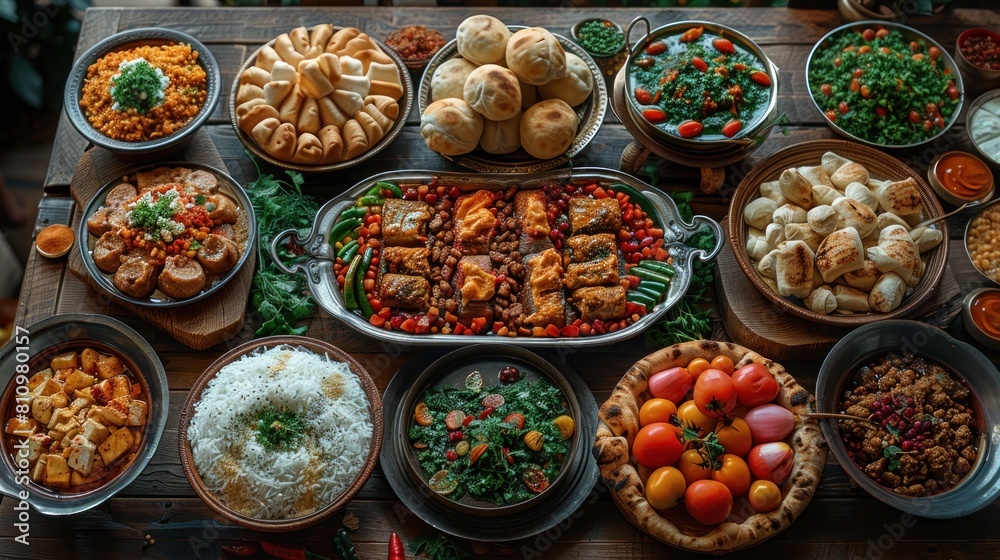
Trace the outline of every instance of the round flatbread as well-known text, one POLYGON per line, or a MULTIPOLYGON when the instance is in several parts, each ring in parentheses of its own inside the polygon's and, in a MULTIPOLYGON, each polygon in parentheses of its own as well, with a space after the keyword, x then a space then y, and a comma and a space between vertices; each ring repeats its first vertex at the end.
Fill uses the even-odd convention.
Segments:
POLYGON ((815 398, 778 364, 736 344, 712 341, 694 341, 671 346, 645 357, 633 365, 617 385, 609 399, 601 406, 594 450, 603 482, 609 487, 613 499, 628 520, 649 535, 665 543, 688 550, 719 554, 753 546, 781 531, 793 522, 810 501, 818 485, 826 461, 827 447, 816 420, 804 421, 802 416, 811 411, 815 398), (711 529, 694 521, 680 505, 661 513, 651 507, 644 495, 644 482, 650 471, 637 466, 630 456, 631 443, 639 429, 639 408, 650 396, 647 391, 647 380, 650 375, 671 367, 685 366, 694 358, 710 359, 723 354, 732 359, 737 369, 752 362, 763 364, 778 381, 781 389, 774 402, 792 411, 796 416, 796 428, 787 440, 795 452, 792 469, 786 482, 781 488, 783 499, 778 509, 765 513, 754 513, 742 498, 735 498, 731 519, 711 529))

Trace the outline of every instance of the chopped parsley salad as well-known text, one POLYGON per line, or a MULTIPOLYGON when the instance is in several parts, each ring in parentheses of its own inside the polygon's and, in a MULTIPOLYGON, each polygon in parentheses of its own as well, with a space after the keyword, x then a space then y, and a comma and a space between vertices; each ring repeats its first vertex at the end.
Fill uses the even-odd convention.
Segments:
POLYGON ((880 145, 893 146, 914 144, 931 138, 941 132, 957 109, 961 95, 945 62, 940 48, 925 42, 907 39, 900 30, 877 26, 862 30, 848 29, 828 39, 826 45, 817 50, 808 70, 810 93, 827 118, 844 131, 857 137, 880 145))
POLYGON ((463 387, 447 386, 426 389, 421 400, 415 407, 408 437, 429 486, 435 492, 457 501, 466 496, 501 506, 523 502, 546 490, 563 468, 575 430, 575 421, 569 414, 565 398, 559 389, 543 378, 529 379, 515 366, 507 366, 496 372, 470 372, 463 387), (484 376, 494 376, 498 383, 484 387, 484 376))
POLYGON ((738 137, 763 116, 769 104, 772 77, 767 74, 765 63, 742 46, 722 36, 707 32, 700 26, 691 28, 680 34, 664 37, 651 42, 629 62, 628 70, 633 99, 645 121, 672 135, 699 140, 715 140, 738 137))

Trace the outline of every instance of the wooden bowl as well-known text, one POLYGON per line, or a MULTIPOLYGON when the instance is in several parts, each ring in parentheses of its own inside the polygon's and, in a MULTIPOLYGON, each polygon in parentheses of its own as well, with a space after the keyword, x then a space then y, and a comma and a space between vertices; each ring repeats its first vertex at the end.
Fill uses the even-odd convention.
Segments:
POLYGON ((819 165, 823 153, 831 151, 865 166, 873 178, 899 180, 911 177, 917 182, 923 201, 926 217, 937 217, 944 213, 940 202, 932 189, 919 174, 897 160, 876 149, 845 140, 818 140, 801 143, 778 151, 757 164, 741 181, 731 202, 727 220, 728 238, 740 267, 754 286, 769 300, 784 311, 814 322, 841 327, 855 327, 885 319, 901 318, 917 310, 934 292, 945 270, 948 256, 948 227, 943 221, 936 224, 945 239, 940 245, 921 257, 925 259, 925 269, 919 283, 895 310, 887 313, 872 312, 849 315, 825 315, 806 308, 772 290, 759 276, 746 250, 747 228, 743 216, 743 209, 751 201, 760 196, 759 185, 763 182, 777 179, 783 170, 792 167, 819 165))
POLYGON ((189 482, 197 494, 209 508, 231 521, 250 529, 267 532, 294 531, 312 526, 334 515, 356 495, 368 480, 378 460, 383 440, 383 412, 379 392, 373 380, 363 367, 347 353, 326 342, 306 337, 294 336, 276 336, 250 341, 231 350, 216 360, 197 380, 191 390, 182 410, 178 437, 182 467, 189 482), (189 425, 202 392, 223 367, 249 354, 277 346, 287 346, 298 347, 346 363, 358 378, 364 392, 370 403, 373 432, 368 455, 362 468, 351 484, 328 504, 305 516, 286 519, 264 519, 248 517, 231 509, 215 494, 208 490, 202 478, 195 467, 188 436, 189 425))
POLYGON ((679 548, 706 553, 722 554, 756 545, 789 526, 809 503, 818 485, 826 461, 827 447, 816 420, 805 421, 805 415, 814 410, 815 399, 780 365, 744 347, 730 343, 703 340, 683 343, 662 349, 636 362, 617 385, 608 401, 601 405, 594 451, 603 481, 609 488, 614 502, 631 523, 655 539, 679 548), (796 417, 796 430, 785 440, 795 452, 790 474, 781 488, 782 501, 777 510, 756 514, 745 498, 736 497, 729 520, 717 526, 704 525, 694 520, 681 505, 665 510, 655 510, 644 497, 644 484, 652 471, 636 464, 631 455, 631 445, 639 429, 638 413, 641 405, 651 397, 647 390, 647 380, 652 374, 676 366, 684 367, 694 358, 710 359, 720 355, 728 356, 738 368, 753 362, 763 364, 779 382, 780 390, 775 403, 793 412, 796 417))

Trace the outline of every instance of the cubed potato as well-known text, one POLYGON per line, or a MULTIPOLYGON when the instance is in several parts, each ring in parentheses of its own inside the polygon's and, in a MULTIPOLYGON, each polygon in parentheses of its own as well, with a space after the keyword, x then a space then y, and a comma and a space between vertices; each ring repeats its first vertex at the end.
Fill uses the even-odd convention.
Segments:
POLYGON ((65 393, 71 393, 76 390, 85 388, 93 385, 96 380, 94 376, 90 375, 78 369, 72 372, 65 380, 64 389, 65 393))
POLYGON ((69 352, 55 356, 52 360, 50 366, 54 370, 66 368, 71 368, 75 369, 79 367, 80 363, 79 356, 76 352, 69 352))
POLYGON ((33 393, 36 396, 49 396, 55 393, 63 390, 63 384, 51 378, 44 381, 36 387, 33 393))
POLYGON ((109 428, 104 425, 89 417, 82 425, 82 435, 96 444, 102 444, 110 435, 109 428))
POLYGON ((67 408, 63 408, 61 409, 55 409, 49 421, 46 425, 48 428, 53 429, 58 424, 66 422, 74 416, 71 410, 67 408))
POLYGON ((118 375, 111 378, 110 380, 112 384, 112 398, 117 398, 125 396, 130 396, 131 390, 131 385, 127 376, 122 375, 118 375))
POLYGON ((34 465, 31 471, 30 476, 33 481, 40 483, 42 482, 45 476, 46 467, 47 459, 47 455, 41 455, 38 461, 34 465))
POLYGON ((103 418, 108 422, 117 426, 124 426, 128 421, 130 412, 129 407, 131 401, 131 397, 127 396, 118 397, 109 402, 104 408, 103 418))
POLYGON ((67 407, 69 403, 69 399, 65 392, 60 391, 60 392, 53 393, 50 397, 53 408, 55 409, 67 407))
POLYGON ((110 400, 114 398, 113 391, 113 387, 111 379, 106 379, 90 387, 90 393, 96 402, 102 405, 107 404, 110 400))
POLYGON ((80 359, 80 369, 86 373, 91 374, 95 373, 97 367, 97 363, 101 356, 95 349, 87 348, 81 352, 80 359))
POLYGON ((47 425, 53 413, 53 407, 52 398, 48 396, 40 396, 32 399, 31 406, 31 411, 32 417, 38 422, 47 425))
POLYGON ((128 425, 133 426, 140 426, 144 425, 147 411, 147 405, 144 401, 138 400, 132 400, 129 405, 128 412, 128 425))
POLYGON ((71 373, 77 369, 73 368, 62 368, 60 369, 56 369, 53 375, 53 379, 57 381, 64 382, 71 373))
POLYGON ((95 455, 95 460, 92 466, 91 471, 88 475, 84 475, 74 469, 71 475, 70 486, 79 486, 98 482, 107 474, 100 459, 99 455, 95 455))
POLYGON ((98 446, 98 450, 106 465, 111 465, 131 448, 134 442, 134 437, 131 431, 127 428, 117 430, 101 444, 98 446))
POLYGON ((69 458, 67 462, 68 466, 84 475, 88 475, 91 471, 96 453, 96 445, 88 439, 83 436, 78 434, 71 441, 69 458))
POLYGON ((64 488, 69 488, 70 482, 71 470, 66 460, 63 456, 55 454, 46 454, 46 463, 44 483, 49 487, 64 488))
POLYGON ((87 412, 87 418, 91 418, 103 424, 103 411, 104 407, 100 406, 91 406, 87 412))
POLYGON ((73 391, 73 397, 78 399, 81 398, 86 398, 91 402, 95 402, 95 399, 92 394, 90 387, 80 390, 73 391))
POLYGON ((101 356, 96 363, 96 372, 101 379, 107 379, 122 374, 124 370, 124 367, 120 359, 116 356, 112 356, 101 356))
POLYGON ((28 439, 28 459, 29 463, 33 463, 38 460, 41 455, 46 452, 52 442, 52 438, 45 434, 37 433, 32 435, 28 439))
POLYGON ((34 391, 38 386, 46 380, 52 378, 53 373, 51 369, 47 367, 47 369, 41 371, 32 376, 27 382, 27 386, 30 391, 34 391))
POLYGON ((62 442, 64 447, 78 434, 79 434, 82 428, 81 424, 75 418, 71 418, 67 422, 58 424, 50 432, 51 435, 54 431, 57 435, 52 437, 55 439, 62 442))
POLYGON ((68 406, 71 411, 75 414, 79 413, 80 411, 89 406, 95 402, 91 399, 85 398, 80 397, 73 400, 68 406))
POLYGON ((38 425, 37 421, 32 418, 24 418, 12 417, 6 422, 5 433, 20 436, 28 436, 35 432, 38 425))

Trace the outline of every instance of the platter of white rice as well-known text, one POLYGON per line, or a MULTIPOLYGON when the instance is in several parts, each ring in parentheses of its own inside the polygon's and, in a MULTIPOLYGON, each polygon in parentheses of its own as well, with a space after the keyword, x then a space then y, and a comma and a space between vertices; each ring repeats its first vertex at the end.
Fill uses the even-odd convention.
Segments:
POLYGON ((191 484, 209 507, 239 523, 260 530, 292 530, 309 526, 333 514, 356 494, 371 473, 380 451, 382 434, 382 412, 377 390, 369 375, 348 354, 324 342, 302 337, 277 337, 254 341, 235 349, 214 362, 193 387, 181 416, 181 461, 191 484))

